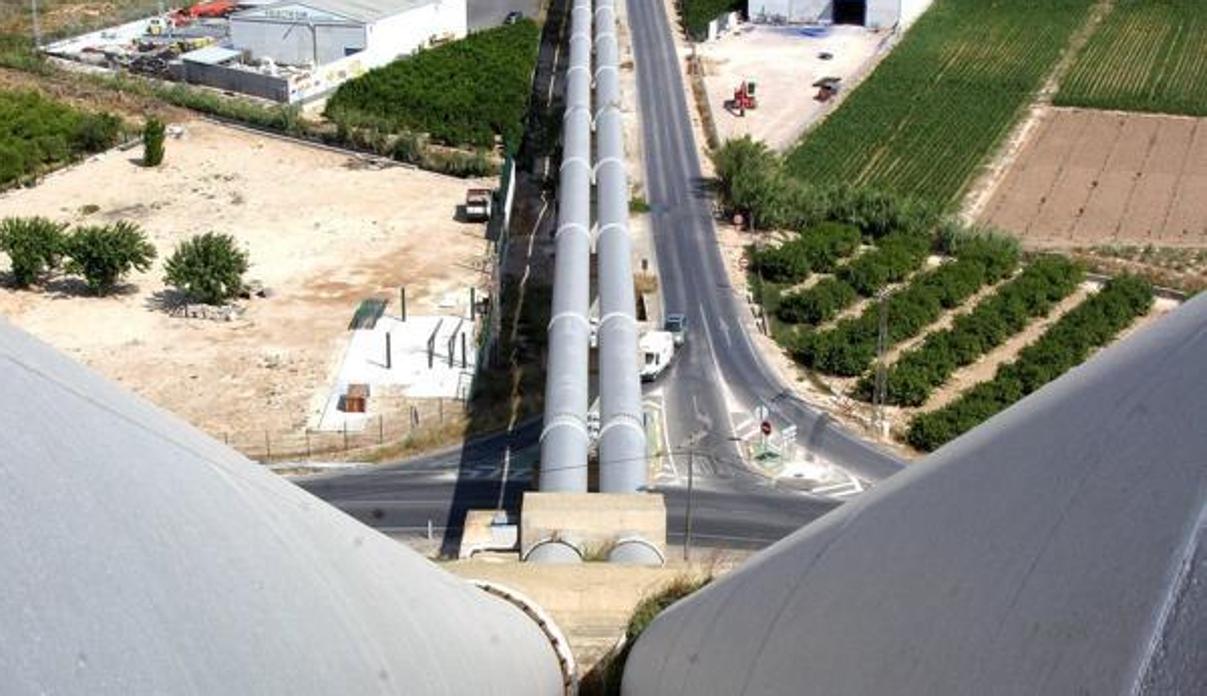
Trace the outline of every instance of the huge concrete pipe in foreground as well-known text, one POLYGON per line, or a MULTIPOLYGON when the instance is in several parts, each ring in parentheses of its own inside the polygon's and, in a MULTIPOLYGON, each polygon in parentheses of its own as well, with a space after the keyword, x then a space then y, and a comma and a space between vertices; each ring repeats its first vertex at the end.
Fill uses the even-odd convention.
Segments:
POLYGON ((628 221, 629 196, 625 162, 618 68, 619 61, 614 0, 598 0, 595 12, 596 67, 595 72, 596 177, 598 216, 597 252, 600 317, 598 333, 600 398, 599 475, 601 493, 637 493, 647 482, 646 441, 643 417, 638 358, 638 334, 635 313, 635 295, 628 221))
POLYGON ((93 373, 0 319, 0 508, 3 512, 0 536, 0 691, 6 694, 419 694, 564 694, 565 684, 558 657, 538 623, 514 606, 448 574, 404 546, 363 525, 172 416, 93 373))
POLYGON ((1114 346, 924 459, 747 561, 744 566, 669 609, 652 623, 630 652, 622 686, 625 696, 821 694, 1207 694, 1207 374, 1207 297, 1199 297, 1140 333, 1114 346))
POLYGON ((541 437, 540 490, 546 492, 586 492, 588 479, 587 456, 589 441, 587 426, 590 325, 588 318, 590 294, 591 80, 591 0, 575 0, 571 12, 571 35, 565 93, 566 108, 563 119, 563 156, 559 174, 558 209, 551 319, 548 328, 548 355, 544 427, 541 437))

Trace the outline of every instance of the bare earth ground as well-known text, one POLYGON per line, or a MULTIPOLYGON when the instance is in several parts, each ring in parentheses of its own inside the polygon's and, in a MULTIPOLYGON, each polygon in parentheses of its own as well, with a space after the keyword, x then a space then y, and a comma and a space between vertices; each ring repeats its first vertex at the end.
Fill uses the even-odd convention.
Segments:
POLYGON ((861 27, 836 25, 827 38, 810 38, 800 34, 800 27, 744 24, 739 31, 729 33, 714 41, 700 44, 698 52, 704 71, 710 105, 721 141, 746 135, 765 142, 774 149, 783 150, 794 144, 806 127, 820 116, 832 110, 837 100, 823 103, 814 98, 818 90, 810 85, 824 77, 841 77, 845 88, 862 72, 876 53, 877 46, 888 34, 871 32, 861 27), (758 108, 740 117, 724 108, 725 102, 732 99, 734 89, 745 79, 756 80, 758 108), (833 57, 823 61, 818 55, 824 51, 833 57))
POLYGON ((1132 114, 1085 110, 1051 109, 1042 117, 1041 122, 985 208, 979 220, 1012 231, 1032 247, 1064 247, 1126 243, 1189 247, 1207 246, 1207 119, 1132 114))
POLYGON ((347 325, 359 301, 374 295, 392 298, 387 311, 396 312, 399 285, 406 285, 409 313, 434 313, 446 295, 464 302, 470 286, 485 287, 479 268, 488 252, 481 225, 456 223, 453 213, 469 182, 396 166, 381 167, 347 155, 192 120, 181 139, 168 139, 166 164, 154 171, 137 165, 138 150, 112 152, 50 176, 34 189, 12 191, 0 197, 0 216, 43 215, 73 223, 136 222, 145 229, 160 254, 150 272, 132 274, 124 291, 106 298, 84 296, 74 279, 55 278, 41 291, 0 290, 0 312, 11 321, 218 437, 233 430, 300 429, 324 394, 348 338, 347 325), (249 302, 244 317, 229 323, 170 317, 160 304, 166 299, 162 263, 180 240, 210 230, 234 235, 250 254, 249 279, 260 279, 275 294, 249 302), (85 215, 84 205, 98 206, 98 212, 85 215))

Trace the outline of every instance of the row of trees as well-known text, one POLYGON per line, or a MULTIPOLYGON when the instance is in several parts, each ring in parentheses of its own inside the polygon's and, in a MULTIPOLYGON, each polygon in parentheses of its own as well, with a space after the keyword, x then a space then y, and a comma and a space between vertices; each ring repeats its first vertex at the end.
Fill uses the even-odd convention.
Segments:
POLYGON ((893 232, 913 232, 928 235, 941 224, 942 217, 938 208, 917 201, 867 188, 844 185, 820 186, 806 184, 786 170, 783 158, 760 141, 745 136, 727 142, 712 153, 721 201, 729 211, 743 215, 753 228, 803 230, 827 221, 854 225, 872 242, 893 232))
POLYGON ((859 296, 871 297, 888 284, 901 281, 923 264, 932 248, 930 238, 914 232, 900 232, 883 237, 876 248, 837 268, 837 277, 824 279, 812 287, 799 292, 787 293, 782 296, 776 314, 780 320, 789 323, 814 325, 828 321, 857 300, 859 296))
POLYGON ((46 98, 35 92, 0 90, 0 189, 44 168, 108 149, 117 143, 122 133, 122 121, 109 113, 89 113, 46 98))
POLYGON ((1091 351, 1110 342, 1117 334, 1150 309, 1153 301, 1152 288, 1147 282, 1132 276, 1119 276, 1110 280, 1102 290, 1062 317, 1038 340, 1021 351, 1015 361, 1001 366, 993 380, 979 384, 961 395, 959 399, 938 410, 916 416, 910 426, 907 436, 908 443, 924 451, 931 451, 995 415, 1085 360, 1091 351))
MULTIPOLYGON (((916 335, 936 320, 943 311, 955 308, 986 284, 996 282, 1012 273, 1018 262, 1018 246, 1010 239, 994 236, 986 236, 965 242, 958 259, 916 277, 903 289, 887 299, 887 343, 892 345, 916 335)), ((794 349, 794 356, 803 363, 823 373, 842 376, 857 376, 866 371, 875 357, 880 331, 880 306, 874 302, 858 317, 840 321, 832 330, 802 332, 794 349)))
POLYGON ((829 273, 835 270, 840 260, 854 253, 863 237, 857 227, 839 223, 827 222, 801 232, 798 236, 776 246, 752 252, 751 256, 754 267, 766 281, 778 283, 798 283, 806 279, 812 272, 829 273))
MULTIPOLYGON (((0 222, 0 250, 9 256, 14 286, 25 288, 37 283, 50 273, 61 269, 69 274, 82 276, 92 294, 103 295, 110 293, 127 274, 134 270, 147 271, 158 254, 138 225, 125 221, 104 225, 81 226, 69 232, 68 225, 40 217, 7 218, 0 222)), ((229 235, 206 233, 182 242, 165 264, 165 282, 195 301, 218 304, 235 297, 243 290, 242 277, 248 267, 247 255, 229 235)))
MULTIPOLYGON (((1047 314, 1053 305, 1069 295, 1077 286, 1085 274, 1075 262, 1056 256, 1044 256, 1029 264, 1023 272, 978 304, 971 312, 956 317, 950 328, 930 334, 921 345, 902 354, 886 373, 885 391, 888 403, 905 406, 919 406, 958 369, 968 365, 1022 330, 1034 319, 1047 314)), ((855 391, 855 396, 869 402, 873 398, 874 376, 870 374, 862 378, 855 391)))

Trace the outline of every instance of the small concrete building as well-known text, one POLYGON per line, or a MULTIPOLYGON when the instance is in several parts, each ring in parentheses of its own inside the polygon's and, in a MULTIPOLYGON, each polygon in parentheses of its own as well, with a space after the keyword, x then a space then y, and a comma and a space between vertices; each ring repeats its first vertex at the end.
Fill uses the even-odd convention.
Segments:
POLYGON ((381 59, 373 63, 380 64, 443 40, 462 38, 467 34, 467 0, 282 0, 240 12, 230 17, 230 41, 235 48, 249 52, 254 61, 270 60, 281 65, 321 65, 364 52, 381 59))
POLYGON ((861 25, 876 29, 890 28, 899 23, 901 15, 901 0, 748 0, 747 16, 750 21, 761 22, 807 23, 824 22, 861 25))

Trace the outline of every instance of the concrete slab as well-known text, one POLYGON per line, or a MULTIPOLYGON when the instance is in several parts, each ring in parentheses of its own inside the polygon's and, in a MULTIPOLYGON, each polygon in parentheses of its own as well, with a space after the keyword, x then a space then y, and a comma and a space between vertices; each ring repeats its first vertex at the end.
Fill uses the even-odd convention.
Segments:
POLYGON ((666 510, 663 498, 660 494, 544 493, 530 491, 524 493, 521 511, 520 542, 521 558, 526 558, 533 548, 551 540, 563 541, 575 547, 590 560, 600 560, 617 542, 627 539, 640 538, 657 549, 662 558, 666 558, 666 510))
POLYGON ((362 430, 373 415, 374 396, 386 390, 410 398, 466 399, 476 367, 475 322, 462 316, 450 315, 411 316, 404 322, 399 317, 382 316, 373 329, 354 330, 336 379, 315 429, 321 431, 362 430), (348 413, 341 409, 343 398, 351 384, 369 384, 370 392, 366 413, 348 413))

